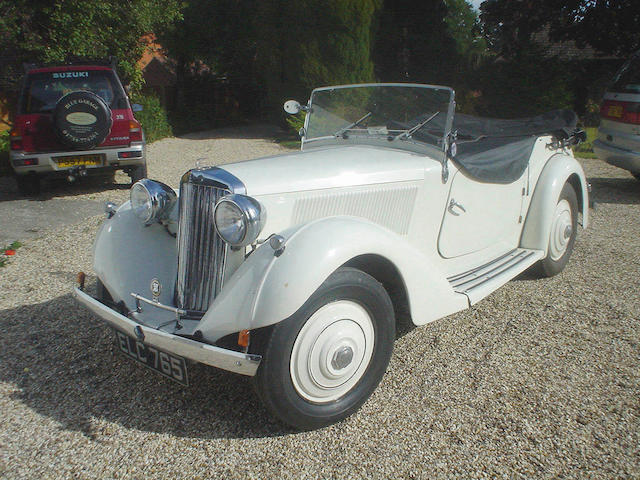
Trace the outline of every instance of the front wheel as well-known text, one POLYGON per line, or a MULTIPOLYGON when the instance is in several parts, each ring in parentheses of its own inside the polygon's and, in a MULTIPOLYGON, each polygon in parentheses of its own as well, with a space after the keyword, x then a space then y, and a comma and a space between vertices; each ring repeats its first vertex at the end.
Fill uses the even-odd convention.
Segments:
POLYGON ((571 255, 577 234, 577 223, 578 205, 577 196, 575 191, 571 184, 567 183, 564 186, 553 213, 547 255, 537 266, 537 273, 543 277, 551 277, 561 272, 565 267, 571 255))
POLYGON ((131 183, 133 184, 142 179, 147 177, 147 167, 146 162, 142 165, 140 165, 132 168, 128 173, 131 179, 131 183))
POLYGON ((258 395, 273 414, 289 425, 304 430, 322 427, 339 421, 354 413, 373 392, 385 373, 392 352, 395 335, 395 320, 393 306, 385 288, 369 275, 354 268, 340 268, 329 277, 295 314, 272 327, 261 351, 263 359, 254 381, 258 395))
POLYGON ((37 175, 33 174, 29 174, 25 175, 16 175, 15 179, 18 191, 22 196, 34 196, 39 194, 41 189, 41 184, 40 179, 37 175))

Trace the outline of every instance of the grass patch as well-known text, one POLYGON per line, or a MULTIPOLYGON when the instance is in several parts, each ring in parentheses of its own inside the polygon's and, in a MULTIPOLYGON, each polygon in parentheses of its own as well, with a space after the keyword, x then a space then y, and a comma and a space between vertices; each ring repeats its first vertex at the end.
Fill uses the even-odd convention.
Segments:
POLYGON ((19 242, 15 241, 9 245, 3 248, 0 248, 0 267, 4 267, 8 262, 10 257, 15 255, 17 249, 23 245, 19 242))
POLYGON ((280 140, 282 141, 278 141, 279 145, 289 149, 294 149, 299 150, 301 147, 301 141, 299 140, 280 140))
POLYGON ((587 134, 587 140, 574 148, 574 156, 581 158, 590 158, 592 159, 597 157, 593 151, 593 142, 597 137, 597 127, 588 127, 584 129, 587 134))

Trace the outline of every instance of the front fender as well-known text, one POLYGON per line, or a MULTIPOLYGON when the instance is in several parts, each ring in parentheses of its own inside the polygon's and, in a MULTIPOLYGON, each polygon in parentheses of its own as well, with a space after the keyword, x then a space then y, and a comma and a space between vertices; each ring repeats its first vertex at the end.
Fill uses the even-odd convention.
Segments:
POLYGON ((562 154, 556 154, 550 158, 544 167, 538 179, 528 211, 520 242, 520 247, 541 250, 547 253, 553 213, 565 183, 570 180, 574 188, 579 187, 576 193, 578 195, 579 209, 582 213, 582 225, 585 229, 588 225, 588 191, 586 178, 582 167, 574 157, 562 154))
POLYGON ((453 291, 444 273, 439 270, 437 263, 411 245, 402 237, 374 223, 357 217, 336 216, 317 220, 283 233, 286 239, 285 250, 278 258, 268 244, 263 244, 242 264, 210 307, 199 327, 206 339, 213 341, 227 334, 244 329, 254 329, 277 323, 295 313, 331 273, 354 257, 367 254, 377 255, 385 258, 395 265, 401 276, 406 288, 411 316, 415 324, 424 324, 468 307, 468 298, 453 291))

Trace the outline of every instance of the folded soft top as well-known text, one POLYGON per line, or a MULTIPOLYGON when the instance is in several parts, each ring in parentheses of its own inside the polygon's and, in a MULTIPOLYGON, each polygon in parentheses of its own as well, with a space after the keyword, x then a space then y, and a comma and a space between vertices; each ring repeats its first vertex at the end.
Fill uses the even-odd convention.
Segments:
POLYGON ((521 177, 527 167, 534 144, 538 136, 551 135, 561 139, 567 138, 576 130, 577 118, 575 113, 569 110, 555 110, 537 116, 510 120, 475 117, 462 114, 455 114, 452 131, 457 132, 457 153, 453 160, 470 176, 479 181, 504 184, 511 183, 521 177))

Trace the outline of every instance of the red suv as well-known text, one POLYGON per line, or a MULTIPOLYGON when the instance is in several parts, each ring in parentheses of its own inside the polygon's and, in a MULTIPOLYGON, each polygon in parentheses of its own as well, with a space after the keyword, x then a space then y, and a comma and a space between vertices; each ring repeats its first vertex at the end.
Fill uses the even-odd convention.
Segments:
POLYGON ((112 63, 106 64, 83 63, 52 67, 30 68, 26 72, 13 129, 10 135, 10 160, 20 192, 27 195, 39 192, 40 179, 45 176, 64 176, 71 182, 88 174, 107 174, 119 169, 126 171, 134 183, 146 176, 145 139, 140 123, 134 118, 133 111, 141 110, 140 105, 131 105, 112 63))

